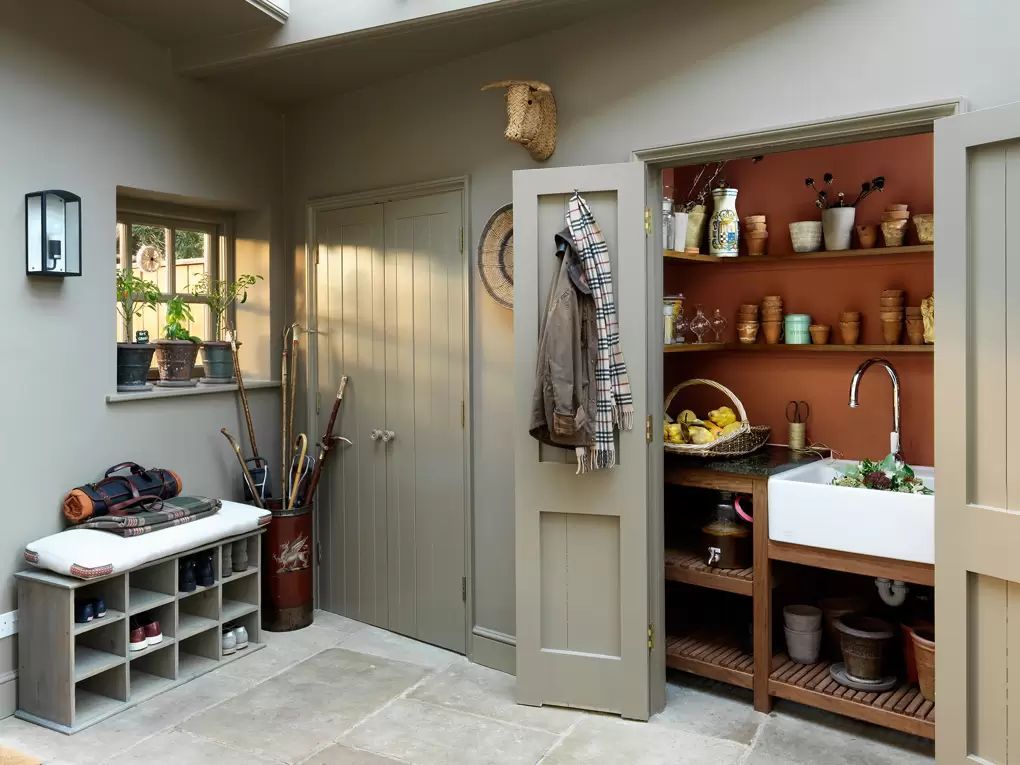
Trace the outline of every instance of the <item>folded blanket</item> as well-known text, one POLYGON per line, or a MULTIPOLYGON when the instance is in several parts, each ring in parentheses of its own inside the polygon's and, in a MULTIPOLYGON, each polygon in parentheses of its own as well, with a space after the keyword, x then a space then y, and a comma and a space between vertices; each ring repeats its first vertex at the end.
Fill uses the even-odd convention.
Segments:
POLYGON ((91 518, 71 528, 78 529, 86 529, 110 531, 125 537, 137 536, 188 523, 218 513, 222 500, 204 497, 193 497, 181 496, 155 503, 148 509, 127 515, 107 515, 91 518))

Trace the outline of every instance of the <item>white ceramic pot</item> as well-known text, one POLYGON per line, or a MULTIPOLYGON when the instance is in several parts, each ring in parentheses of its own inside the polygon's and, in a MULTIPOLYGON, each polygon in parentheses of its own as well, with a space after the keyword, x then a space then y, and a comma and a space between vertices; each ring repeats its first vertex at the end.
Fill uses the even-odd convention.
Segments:
POLYGON ((822 225, 825 249, 829 251, 846 250, 850 248, 851 236, 854 224, 856 208, 852 207, 833 207, 822 210, 822 225))
POLYGON ((685 249, 685 243, 689 214, 684 212, 677 212, 673 214, 674 218, 674 238, 675 242, 672 248, 679 250, 685 249))
POLYGON ((720 257, 738 257, 739 237, 739 220, 736 209, 735 202, 739 190, 731 188, 718 188, 713 191, 714 207, 709 230, 709 254, 720 257))
POLYGON ((822 241, 822 223, 818 221, 800 221, 789 224, 790 235, 793 248, 796 253, 813 252, 820 249, 822 241))
POLYGON ((687 214, 688 220, 684 245, 685 249, 692 248, 700 249, 703 240, 706 217, 706 210, 704 205, 695 205, 691 211, 687 214))

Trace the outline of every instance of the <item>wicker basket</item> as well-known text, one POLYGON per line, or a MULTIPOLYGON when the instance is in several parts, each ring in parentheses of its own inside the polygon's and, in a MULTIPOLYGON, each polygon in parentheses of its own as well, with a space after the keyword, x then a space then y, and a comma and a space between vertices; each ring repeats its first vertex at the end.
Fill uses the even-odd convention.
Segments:
POLYGON ((752 426, 748 423, 746 411, 742 403, 731 390, 719 383, 708 379, 695 378, 683 382, 674 387, 667 396, 664 405, 666 417, 672 420, 668 409, 678 393, 683 389, 697 385, 704 385, 715 388, 726 395, 735 406, 739 420, 742 424, 738 430, 714 441, 702 445, 665 443, 664 447, 666 451, 678 454, 700 457, 734 457, 746 455, 758 450, 767 443, 771 431, 768 426, 752 426))

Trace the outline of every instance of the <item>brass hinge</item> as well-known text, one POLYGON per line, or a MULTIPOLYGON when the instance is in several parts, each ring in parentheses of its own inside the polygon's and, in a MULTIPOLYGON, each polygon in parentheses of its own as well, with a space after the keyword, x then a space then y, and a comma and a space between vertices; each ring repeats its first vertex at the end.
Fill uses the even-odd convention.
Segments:
POLYGON ((652 443, 652 432, 653 420, 652 415, 647 415, 646 420, 646 443, 652 443))
POLYGON ((466 602, 466 577, 462 577, 461 588, 462 602, 466 602))
POLYGON ((654 647, 654 626, 651 624, 649 624, 647 630, 647 646, 650 652, 654 647))
POLYGON ((650 208, 645 208, 644 213, 644 225, 646 236, 650 235, 652 231, 652 214, 650 208))
POLYGON ((459 233, 459 252, 462 253, 464 252, 464 228, 460 226, 459 233))
POLYGON ((462 429, 466 427, 466 403, 462 399, 460 408, 462 429))

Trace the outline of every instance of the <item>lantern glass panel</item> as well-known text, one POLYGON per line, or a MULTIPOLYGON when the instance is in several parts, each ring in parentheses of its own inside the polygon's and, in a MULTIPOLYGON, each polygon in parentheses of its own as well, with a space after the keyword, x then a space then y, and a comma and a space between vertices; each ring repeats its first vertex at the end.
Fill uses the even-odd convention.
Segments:
POLYGON ((65 272, 72 274, 81 274, 81 249, 80 234, 81 228, 80 223, 81 205, 79 200, 68 200, 64 205, 64 255, 63 262, 65 272))
POLYGON ((42 244, 43 240, 42 231, 42 200, 40 195, 31 195, 26 198, 26 235, 27 269, 28 273, 42 273, 43 269, 42 244))

